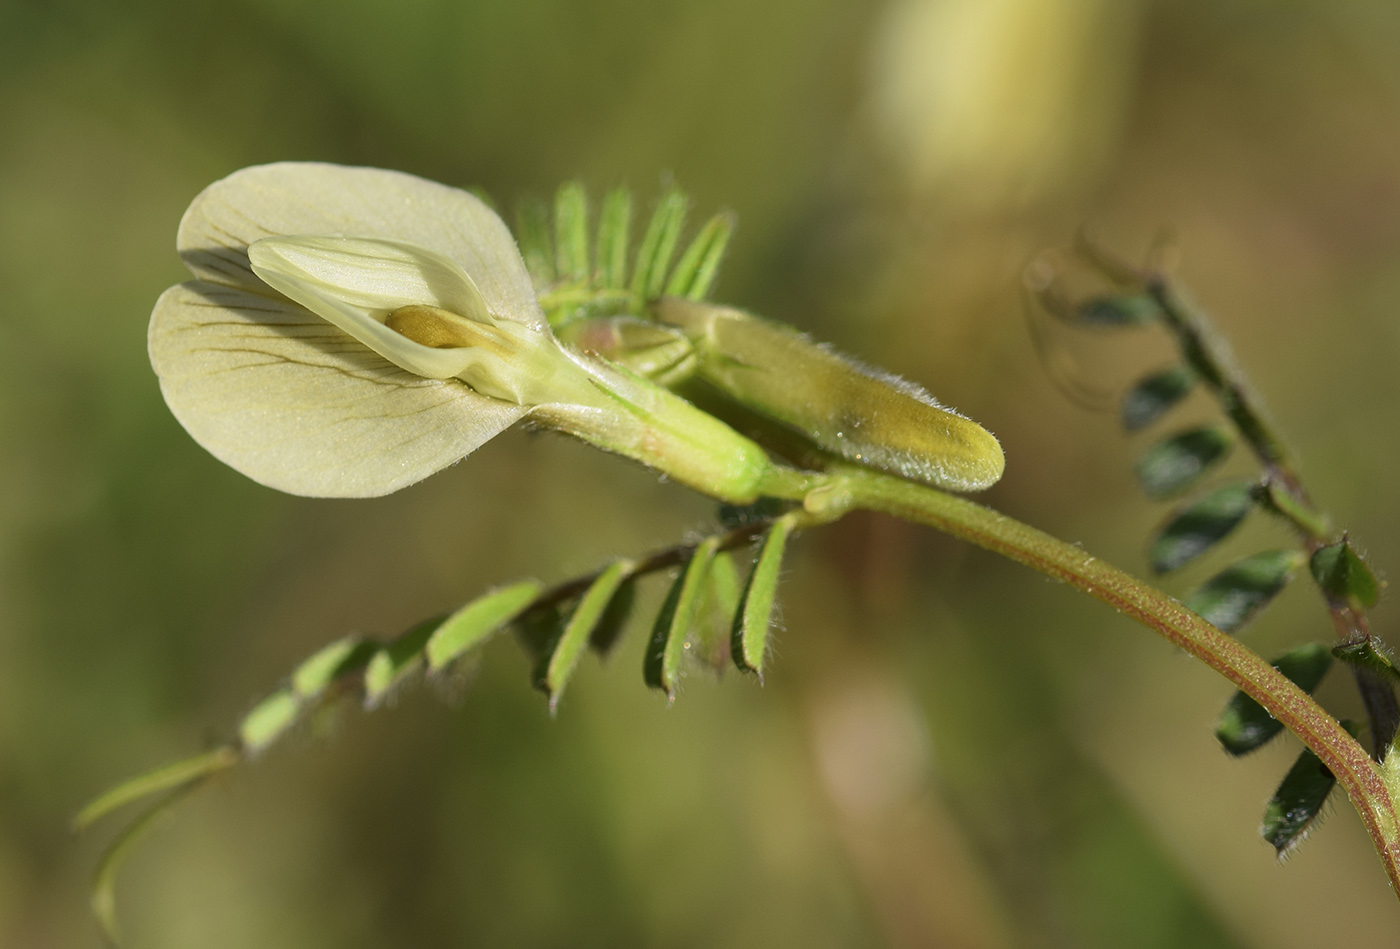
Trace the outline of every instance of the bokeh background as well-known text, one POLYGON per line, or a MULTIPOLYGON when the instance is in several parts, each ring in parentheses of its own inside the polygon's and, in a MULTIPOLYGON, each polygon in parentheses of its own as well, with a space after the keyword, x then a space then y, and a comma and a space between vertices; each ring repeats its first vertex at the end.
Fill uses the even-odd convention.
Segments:
MULTIPOLYGON (((202 186, 244 165, 290 158, 388 166, 487 191, 504 206, 578 176, 595 191, 628 182, 644 199, 673 177, 704 213, 732 207, 741 221, 718 294, 915 379, 1001 436, 1009 468, 988 502, 1142 574, 1145 538, 1165 512, 1136 492, 1129 467, 1147 441, 1072 403, 1049 381, 1030 344, 1018 281, 1027 260, 1085 225, 1134 258, 1162 227, 1175 233, 1182 277, 1213 313, 1296 449, 1315 492, 1384 570, 1400 563, 1400 372, 1400 7, 1377 0, 595 0, 138 0, 0 0, 0 940, 5 947, 96 946, 86 887, 111 826, 74 840, 67 823, 81 803, 118 779, 215 742, 304 655, 345 632, 391 633, 521 575, 557 580, 712 522, 712 506, 645 471, 555 437, 511 433, 425 483, 380 501, 290 499, 248 481, 199 450, 167 413, 145 357, 145 323, 157 294, 184 276, 172 246, 179 214, 202 186)), ((1395 945, 1400 911, 1346 802, 1282 865, 1256 834, 1262 806, 1298 749, 1289 736, 1244 761, 1227 760, 1209 733, 1229 686, 1119 615, 1019 567, 891 519, 855 517, 798 541, 782 587, 783 623, 767 683, 692 674, 673 708, 639 677, 644 608, 611 661, 588 660, 552 721, 512 640, 494 642, 469 689, 411 689, 389 710, 344 713, 329 737, 298 737, 169 814, 136 854, 118 886, 129 943, 143 947, 613 946, 1288 947, 1395 945)), ((1265 654, 1331 633, 1316 593, 1298 583, 1245 636, 1265 654)), ((1169 355, 1143 334, 1061 341, 1096 386, 1169 355)), ((1287 540, 1280 528, 1258 523, 1167 588, 1180 594, 1237 555, 1287 540)), ((1358 711, 1345 675, 1334 672, 1320 693, 1340 715, 1358 711)), ((1378 631, 1400 641, 1394 597, 1374 614, 1378 631)), ((1174 421, 1211 416, 1198 399, 1174 421)))

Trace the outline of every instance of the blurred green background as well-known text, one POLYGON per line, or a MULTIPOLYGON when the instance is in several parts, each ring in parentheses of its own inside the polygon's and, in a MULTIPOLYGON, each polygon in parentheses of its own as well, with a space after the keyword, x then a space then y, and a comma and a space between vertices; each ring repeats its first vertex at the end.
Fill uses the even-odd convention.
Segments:
MULTIPOLYGON (((344 632, 390 633, 521 575, 553 580, 677 539, 713 518, 712 506, 645 471, 554 437, 511 433, 425 483, 381 501, 317 501, 280 496, 219 465, 167 413, 145 356, 145 323, 157 294, 184 276, 172 244, 179 215, 202 186, 244 165, 287 158, 381 165, 488 191, 504 206, 578 176, 595 192, 625 182, 647 197, 672 175, 704 214, 728 206, 741 218, 718 297, 798 326, 923 384, 1000 435, 1009 467, 988 502, 1143 574, 1145 537, 1164 512, 1136 493, 1130 462, 1149 441, 1069 402, 1037 363, 1023 319, 1019 271, 1040 248, 1066 243, 1081 222, 1133 257, 1162 225, 1176 232, 1183 278, 1217 318, 1299 455, 1315 492, 1384 570, 1400 562, 1400 391, 1400 7, 1377 0, 707 0, 398 0, 0 0, 0 813, 0 946, 95 946, 86 887, 110 826, 75 841, 67 822, 85 799, 127 775, 208 746, 303 656, 344 632)), ((588 660, 552 721, 513 641, 494 642, 470 687, 446 696, 418 688, 372 716, 349 709, 329 738, 297 738, 176 810, 138 851, 118 887, 128 937, 136 947, 573 946, 1382 946, 1396 943, 1400 914, 1357 819, 1346 804, 1284 865, 1255 833, 1263 804, 1299 747, 1288 737, 1242 762, 1225 758, 1209 732, 1229 685, 1108 609, 997 558, 889 519, 856 517, 798 541, 782 586, 783 621, 768 682, 692 675, 672 709, 639 676, 644 609, 610 662, 588 660)), ((1245 637, 1267 654, 1332 633, 1315 591, 1297 583, 1245 637)), ((1090 382, 1109 385, 1169 354, 1141 333, 1112 341, 1067 339, 1090 382)), ((1287 540, 1281 529, 1258 523, 1166 588, 1181 594, 1235 556, 1287 540)), ((1358 714, 1347 678, 1335 671, 1320 693, 1339 714, 1358 714)), ((1394 603, 1381 603, 1377 630, 1400 642, 1394 603)), ((1212 414, 1195 399, 1176 421, 1212 414)))

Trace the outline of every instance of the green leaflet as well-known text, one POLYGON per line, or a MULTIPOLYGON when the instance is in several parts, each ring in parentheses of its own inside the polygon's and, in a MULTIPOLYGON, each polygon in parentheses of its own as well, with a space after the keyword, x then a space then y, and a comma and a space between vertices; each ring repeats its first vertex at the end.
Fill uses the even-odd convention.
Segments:
POLYGON ((721 674, 730 664, 729 634, 738 608, 742 591, 738 571, 731 553, 720 550, 711 560, 697 609, 695 622, 689 634, 686 648, 692 658, 721 674))
MULTIPOLYGON (((619 187, 607 193, 600 208, 595 236, 590 244, 587 195, 579 182, 563 184, 555 195, 552 226, 548 209, 539 200, 523 202, 517 212, 517 239, 541 304, 552 328, 563 329, 581 319, 639 313, 647 302, 665 294, 701 301, 712 289, 734 227, 735 217, 729 211, 714 215, 701 228, 673 265, 689 205, 687 196, 673 187, 664 192, 647 226, 629 272, 628 261, 633 204, 629 190, 619 187)), ((596 339, 586 333, 572 344, 591 352, 596 339)))
POLYGON ((786 544, 795 525, 795 517, 790 514, 776 519, 766 536, 744 590, 741 608, 736 614, 731 636, 731 647, 733 659, 738 668, 756 673, 762 681, 768 639, 776 598, 776 591, 786 544))
POLYGON ((355 636, 347 636, 331 643, 319 650, 297 667, 291 677, 292 688, 298 696, 307 699, 316 697, 340 677, 365 665, 377 650, 376 646, 355 636))
POLYGON ((1310 570, 1317 584, 1330 599, 1344 603, 1357 610, 1373 607, 1379 599, 1379 586, 1372 572, 1357 554, 1346 537, 1339 542, 1317 549, 1310 559, 1310 570))
POLYGON ((556 194, 554 213, 555 235, 555 262, 558 278, 566 281, 583 282, 590 277, 588 234, 587 229, 587 199, 582 185, 577 182, 562 184, 556 194))
POLYGON ((483 643, 488 637, 517 616, 538 597, 544 586, 535 581, 528 579, 491 592, 469 603, 428 631, 431 638, 425 639, 426 653, 430 670, 437 672, 469 650, 483 643))
POLYGON ((582 654, 634 565, 631 561, 621 560, 614 562, 602 571, 589 587, 570 616, 550 655, 543 678, 543 686, 548 696, 551 712, 555 711, 561 696, 582 654))
POLYGON ((634 296, 642 300, 654 299, 660 295, 666 283, 667 272, 675 252, 688 207, 688 199, 679 191, 673 188, 665 193, 645 232, 636 260, 630 288, 634 296))
POLYGON ((523 200, 517 208, 515 235, 521 253, 536 289, 541 291, 556 280, 554 249, 548 210, 543 202, 537 198, 523 200))
POLYGON ((1266 806, 1260 833, 1280 855, 1299 844, 1322 808, 1335 783, 1335 777, 1310 749, 1305 749, 1296 760, 1266 806))
POLYGON ((1392 679, 1400 679, 1400 671, 1380 641, 1373 637, 1359 641, 1343 643, 1333 648, 1332 654, 1348 664, 1370 669, 1392 679))
POLYGON ((722 213, 714 216, 706 223, 683 254, 665 287, 664 294, 695 300, 704 299, 708 294, 718 273, 718 269, 734 227, 734 215, 722 213))
POLYGON ((370 660, 364 674, 365 704, 371 708, 379 704, 389 692, 422 666, 424 647, 432 635, 444 621, 445 617, 437 617, 418 624, 390 643, 379 648, 370 660))
POLYGON ((1076 314, 1079 320, 1085 324, 1109 327, 1122 327, 1146 325, 1161 318, 1161 308, 1153 298, 1145 294, 1127 294, 1091 298, 1080 305, 1076 314))
POLYGON ((624 289, 626 285, 627 254, 629 247, 632 210, 632 200, 630 192, 624 188, 615 188, 606 195, 600 212, 597 236, 597 258, 595 270, 600 286, 605 289, 624 289))
POLYGON ((594 629, 589 642, 590 647, 601 656, 607 656, 620 638, 630 617, 635 601, 636 583, 635 578, 627 578, 612 598, 594 629))
MULTIPOLYGON (((1282 731, 1283 726, 1253 699, 1241 691, 1237 691, 1226 706, 1217 725, 1216 736, 1227 752, 1234 756, 1240 756, 1256 750, 1282 731)), ((1311 643, 1291 651, 1273 661, 1272 665, 1304 691, 1311 694, 1323 679, 1332 664, 1333 656, 1324 645, 1311 643)))
POLYGON ((136 800, 190 783, 226 769, 237 763, 240 757, 238 750, 227 745, 207 752, 163 766, 128 780, 108 790, 86 805, 74 818, 72 826, 74 831, 81 831, 104 816, 136 800))
POLYGON ((239 741, 249 754, 255 755, 273 743, 296 722, 302 707, 302 701, 292 689, 284 688, 263 699, 244 718, 238 728, 239 741))
POLYGON ((1184 601, 1185 606, 1225 632, 1234 632, 1241 628, 1287 584, 1304 559, 1300 552, 1292 550, 1276 550, 1263 552, 1241 560, 1217 575, 1184 601))
POLYGON ((1130 389, 1123 398, 1120 409, 1121 420, 1125 429, 1130 432, 1140 430, 1158 419, 1187 395, 1195 384, 1196 375, 1186 366, 1179 366, 1147 376, 1130 389))
POLYGON ((1241 482, 1223 487, 1208 494, 1176 512, 1152 542, 1149 553, 1153 570, 1159 574, 1177 569, 1209 549, 1228 535, 1242 522, 1254 505, 1255 482, 1241 482))
POLYGON ((1134 469, 1145 492, 1151 497, 1160 498, 1176 494, 1187 489, 1227 454, 1233 442, 1231 431, 1223 426, 1208 426, 1183 432, 1151 447, 1141 455, 1134 469))
POLYGON ((695 621, 697 608, 709 568, 717 549, 719 538, 711 536, 697 546, 670 590, 655 623, 644 661, 644 676, 648 685, 663 690, 673 700, 687 640, 695 621))
MULTIPOLYGON (((1335 777, 1310 749, 1304 749, 1281 782, 1265 809, 1260 834, 1282 855, 1298 845, 1316 820, 1336 782, 1335 777)), ((1352 722, 1341 722, 1354 738, 1359 730, 1352 722)))

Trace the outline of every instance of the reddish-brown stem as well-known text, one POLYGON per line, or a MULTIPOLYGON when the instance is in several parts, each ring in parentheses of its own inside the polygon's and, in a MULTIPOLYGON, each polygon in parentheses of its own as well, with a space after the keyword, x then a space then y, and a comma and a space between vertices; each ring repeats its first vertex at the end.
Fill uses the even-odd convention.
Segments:
POLYGON ((1396 806, 1376 764, 1358 742, 1306 693, 1252 650, 1210 624, 1161 591, 1067 543, 967 499, 862 469, 845 474, 852 506, 881 511, 949 533, 1063 581, 1119 610, 1211 667, 1260 704, 1295 735, 1330 769, 1356 806, 1382 860, 1393 887, 1400 895, 1400 830, 1396 806))

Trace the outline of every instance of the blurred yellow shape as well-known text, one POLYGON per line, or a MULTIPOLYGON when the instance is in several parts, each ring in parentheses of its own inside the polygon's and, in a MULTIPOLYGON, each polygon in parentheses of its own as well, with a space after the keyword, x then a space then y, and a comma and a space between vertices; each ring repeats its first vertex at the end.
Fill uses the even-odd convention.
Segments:
POLYGON ((1138 0, 896 0, 885 14, 876 44, 872 104, 876 126, 915 189, 953 204, 984 211, 1021 206, 1069 189, 1098 168, 1114 139, 1131 78, 1134 30, 1139 8, 1138 0))

